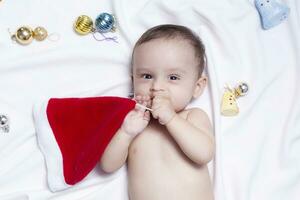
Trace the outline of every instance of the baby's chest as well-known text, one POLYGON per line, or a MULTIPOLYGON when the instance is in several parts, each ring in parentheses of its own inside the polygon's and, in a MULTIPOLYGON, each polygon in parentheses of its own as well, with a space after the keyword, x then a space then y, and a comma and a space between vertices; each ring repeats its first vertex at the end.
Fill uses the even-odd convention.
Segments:
POLYGON ((165 128, 157 128, 153 129, 148 127, 144 132, 137 136, 131 144, 129 150, 129 157, 139 160, 141 159, 146 160, 152 160, 164 162, 168 162, 182 160, 182 153, 178 146, 174 140, 165 128))

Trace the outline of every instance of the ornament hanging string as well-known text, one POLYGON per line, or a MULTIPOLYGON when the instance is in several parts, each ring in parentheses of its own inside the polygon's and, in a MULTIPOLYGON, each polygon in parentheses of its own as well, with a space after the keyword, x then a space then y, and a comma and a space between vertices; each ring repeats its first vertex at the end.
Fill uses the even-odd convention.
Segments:
POLYGON ((11 33, 9 27, 7 30, 10 36, 13 43, 16 44, 17 42, 15 34, 13 34, 11 33))
POLYGON ((99 31, 95 31, 92 33, 95 40, 100 41, 112 41, 116 43, 118 43, 117 38, 116 36, 112 37, 107 37, 102 33, 99 31), (101 34, 103 38, 104 39, 100 39, 96 37, 96 35, 97 33, 101 34))
POLYGON ((60 34, 56 33, 53 33, 49 34, 47 38, 49 41, 56 42, 60 40, 60 34))

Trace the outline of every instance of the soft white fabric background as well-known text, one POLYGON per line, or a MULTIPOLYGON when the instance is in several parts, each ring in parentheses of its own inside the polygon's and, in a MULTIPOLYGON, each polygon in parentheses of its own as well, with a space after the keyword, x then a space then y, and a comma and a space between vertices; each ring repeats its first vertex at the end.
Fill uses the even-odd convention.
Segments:
POLYGON ((32 107, 35 103, 50 97, 109 95, 125 96, 130 90, 129 67, 131 51, 135 41, 146 29, 161 23, 175 23, 188 26, 201 36, 206 46, 209 65, 208 72, 210 80, 210 86, 203 96, 191 105, 204 108, 209 114, 214 124, 217 149, 215 161, 211 166, 217 200, 298 200, 300 195, 300 91, 299 87, 300 75, 300 2, 296 0, 285 0, 292 10, 288 20, 271 30, 263 31, 260 25, 259 17, 252 0, 220 0, 216 1, 204 0, 125 0, 114 0, 110 1, 98 0, 83 1, 77 0, 29 0, 25 1, 3 0, 0 4, 0 112, 9 115, 11 122, 11 131, 7 134, 0 134, 0 200, 81 199, 89 200, 98 199, 118 200, 126 199, 126 178, 125 167, 111 176, 104 176, 98 167, 81 183, 68 190, 53 194, 47 189, 45 163, 37 145, 32 118, 32 107), (78 15, 87 14, 94 19, 101 11, 114 13, 118 21, 118 32, 119 44, 95 41, 91 35, 80 37, 72 31, 72 24, 78 15), (233 85, 240 81, 247 81, 251 89, 247 96, 238 100, 240 114, 235 117, 221 117, 219 112, 224 83, 233 85), (28 25, 32 27, 43 26, 51 33, 59 33, 61 37, 58 42, 45 41, 41 42, 33 41, 29 46, 21 46, 10 41, 7 29, 14 31, 22 25, 28 25))

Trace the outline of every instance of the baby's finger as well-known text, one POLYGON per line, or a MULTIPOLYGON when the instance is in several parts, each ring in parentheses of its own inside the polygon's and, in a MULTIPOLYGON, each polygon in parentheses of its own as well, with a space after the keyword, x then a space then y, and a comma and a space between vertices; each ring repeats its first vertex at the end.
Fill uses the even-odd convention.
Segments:
POLYGON ((154 112, 154 115, 157 115, 159 110, 160 110, 161 106, 159 105, 155 105, 151 107, 152 111, 153 114, 154 112))
POLYGON ((156 112, 153 112, 151 113, 153 118, 156 119, 157 119, 157 115, 156 112))
POLYGON ((145 100, 148 101, 151 99, 150 95, 146 95, 145 99, 146 98, 145 100))
POLYGON ((152 104, 152 100, 150 98, 147 102, 147 107, 151 108, 152 104))
POLYGON ((147 105, 147 104, 148 103, 144 102, 140 104, 136 104, 136 106, 138 107, 138 111, 142 116, 146 110, 147 108, 148 110, 147 105))
POLYGON ((142 97, 141 95, 137 95, 133 98, 137 101, 141 101, 142 97))
POLYGON ((150 121, 150 110, 149 112, 148 110, 144 112, 144 116, 143 119, 147 121, 150 121))
POLYGON ((153 117, 153 118, 158 119, 159 113, 159 106, 155 106, 155 108, 152 107, 152 111, 153 110, 151 113, 153 117))
POLYGON ((139 103, 145 106, 149 106, 147 105, 149 104, 146 96, 143 96, 141 101, 139 103))
POLYGON ((143 108, 142 104, 138 103, 136 103, 135 108, 136 111, 139 112, 144 112, 145 108, 143 108))
POLYGON ((150 100, 150 96, 148 95, 143 95, 142 98, 143 101, 149 101, 150 100))
POLYGON ((157 96, 152 100, 152 106, 158 104, 160 104, 161 100, 161 97, 157 96))
POLYGON ((141 98, 141 103, 140 101, 141 104, 146 103, 146 105, 148 108, 151 104, 151 99, 149 95, 143 95, 141 98))

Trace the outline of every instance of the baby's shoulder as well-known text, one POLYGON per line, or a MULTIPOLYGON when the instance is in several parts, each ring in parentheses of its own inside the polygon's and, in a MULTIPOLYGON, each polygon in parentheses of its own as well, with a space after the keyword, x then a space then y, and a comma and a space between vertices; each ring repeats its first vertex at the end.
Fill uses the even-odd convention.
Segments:
POLYGON ((208 117, 207 113, 202 109, 200 108, 191 108, 184 110, 185 114, 186 112, 187 118, 191 118, 195 117, 204 116, 208 117))
POLYGON ((198 108, 190 108, 185 110, 186 112, 186 120, 187 120, 193 124, 197 126, 202 126, 211 127, 211 123, 207 113, 202 109, 198 108))

